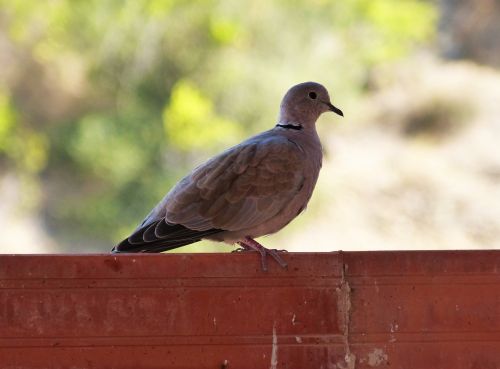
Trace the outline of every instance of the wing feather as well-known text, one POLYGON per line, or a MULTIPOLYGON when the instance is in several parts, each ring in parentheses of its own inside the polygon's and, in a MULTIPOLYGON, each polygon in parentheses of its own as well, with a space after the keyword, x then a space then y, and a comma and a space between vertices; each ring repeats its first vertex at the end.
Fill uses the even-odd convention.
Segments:
POLYGON ((304 176, 301 152, 294 143, 281 136, 273 137, 237 146, 197 168, 190 176, 192 180, 187 180, 177 189, 173 190, 171 200, 165 202, 166 218, 169 222, 182 224, 189 228, 200 230, 214 228, 232 231, 251 227, 266 221, 276 215, 298 192, 304 176), (188 201, 183 197, 190 196, 190 205, 188 210, 185 205, 188 201))
POLYGON ((132 235, 121 242, 112 250, 116 252, 158 252, 170 250, 181 246, 200 241, 203 237, 221 232, 221 230, 215 229, 211 229, 203 231, 195 231, 178 224, 168 224, 163 218, 154 222, 142 227, 135 231, 132 235))
POLYGON ((158 252, 168 250, 201 240, 204 237, 225 231, 235 231, 249 228, 262 224, 272 218, 288 205, 300 190, 304 181, 304 158, 299 146, 284 137, 273 135, 268 131, 226 151, 198 167, 175 186, 153 210, 134 233, 115 247, 115 252, 158 252))

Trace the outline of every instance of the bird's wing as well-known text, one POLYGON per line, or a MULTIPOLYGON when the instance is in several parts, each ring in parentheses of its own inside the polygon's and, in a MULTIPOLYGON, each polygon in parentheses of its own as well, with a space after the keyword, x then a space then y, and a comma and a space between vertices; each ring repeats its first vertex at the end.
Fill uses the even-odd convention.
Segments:
POLYGON ((285 137, 270 134, 258 136, 228 150, 196 168, 192 173, 181 180, 153 210, 134 233, 114 248, 118 252, 156 252, 168 250, 201 240, 201 238, 223 231, 232 231, 250 228, 263 223, 272 218, 286 206, 300 190, 304 182, 304 174, 302 170, 303 160, 300 147, 285 137))
POLYGON ((201 231, 212 229, 219 229, 233 231, 250 228, 263 223, 272 218, 282 210, 300 190, 304 181, 303 165, 304 161, 301 149, 296 144, 285 137, 269 134, 239 145, 214 158, 196 169, 173 189, 165 201, 165 217, 168 222, 182 225, 188 228, 201 231))

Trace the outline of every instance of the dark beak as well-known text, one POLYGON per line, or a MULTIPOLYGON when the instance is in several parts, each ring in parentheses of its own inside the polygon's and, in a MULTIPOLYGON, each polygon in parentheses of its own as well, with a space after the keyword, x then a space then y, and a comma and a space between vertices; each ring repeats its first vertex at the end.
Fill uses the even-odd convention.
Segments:
POLYGON ((344 116, 342 111, 329 102, 325 102, 325 104, 329 107, 330 111, 331 111, 343 117, 344 116))

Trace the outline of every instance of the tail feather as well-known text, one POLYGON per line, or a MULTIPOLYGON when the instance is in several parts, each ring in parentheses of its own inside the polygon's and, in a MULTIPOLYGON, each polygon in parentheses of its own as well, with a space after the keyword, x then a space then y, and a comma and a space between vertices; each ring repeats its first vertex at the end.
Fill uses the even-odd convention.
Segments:
POLYGON ((203 231, 192 230, 181 225, 168 223, 164 218, 155 222, 146 225, 138 229, 130 236, 122 241, 111 250, 112 253, 135 253, 139 252, 150 253, 154 253, 171 250, 176 248, 200 241, 204 237, 224 231, 219 229, 211 229, 203 231))

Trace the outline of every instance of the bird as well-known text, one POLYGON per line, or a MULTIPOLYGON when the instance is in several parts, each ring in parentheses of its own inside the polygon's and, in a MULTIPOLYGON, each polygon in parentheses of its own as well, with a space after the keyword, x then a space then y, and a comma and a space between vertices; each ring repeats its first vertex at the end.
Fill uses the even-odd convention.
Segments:
POLYGON ((250 138, 226 150, 198 166, 178 182, 151 211, 133 233, 111 249, 113 253, 133 253, 137 252, 152 253, 167 251, 205 239, 239 245, 241 251, 257 251, 261 254, 261 270, 268 271, 266 258, 268 254, 283 268, 288 267, 278 250, 268 249, 254 239, 278 232, 305 210, 314 190, 322 164, 322 147, 316 128, 316 121, 324 112, 333 112, 343 117, 343 112, 332 104, 327 89, 321 84, 314 82, 304 82, 291 87, 282 99, 278 120, 274 127, 250 138))

